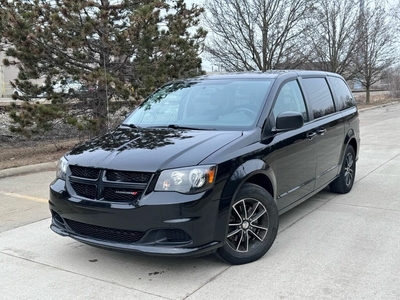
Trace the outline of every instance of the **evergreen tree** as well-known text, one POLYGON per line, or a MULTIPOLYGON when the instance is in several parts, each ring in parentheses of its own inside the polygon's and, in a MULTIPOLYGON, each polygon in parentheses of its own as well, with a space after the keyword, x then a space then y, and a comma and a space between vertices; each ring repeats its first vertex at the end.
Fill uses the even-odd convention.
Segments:
POLYGON ((206 33, 198 24, 203 9, 193 4, 189 9, 182 0, 7 0, 0 0, 0 8, 3 15, 7 17, 7 23, 2 25, 3 37, 13 46, 6 48, 6 55, 12 59, 4 59, 4 65, 18 65, 19 75, 13 84, 24 93, 20 99, 29 100, 43 93, 51 101, 52 105, 26 102, 20 112, 12 111, 10 115, 16 123, 14 130, 27 134, 50 128, 53 121, 60 118, 83 129, 89 128, 92 132, 99 133, 106 131, 109 104, 111 100, 136 100, 152 91, 156 87, 172 79, 195 74, 200 71, 201 63, 199 56, 206 33), (79 82, 82 87, 80 92, 70 96, 55 90, 54 85, 63 85, 70 81, 79 82), (31 79, 37 79, 42 76, 46 77, 44 85, 33 84, 31 79))

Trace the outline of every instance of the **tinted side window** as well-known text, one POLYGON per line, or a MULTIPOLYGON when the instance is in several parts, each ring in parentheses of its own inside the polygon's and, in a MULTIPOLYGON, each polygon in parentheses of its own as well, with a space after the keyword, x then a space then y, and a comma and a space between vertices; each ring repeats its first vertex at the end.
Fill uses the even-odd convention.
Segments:
POLYGON ((306 78, 301 82, 304 86, 306 92, 310 99, 311 104, 313 111, 314 119, 319 118, 334 112, 335 110, 332 96, 325 78, 306 78))
POLYGON ((289 111, 300 112, 303 116, 304 121, 306 122, 308 121, 308 117, 304 99, 297 81, 292 81, 283 85, 279 93, 273 109, 273 113, 275 118, 282 112, 289 111))
POLYGON ((348 87, 344 81, 340 78, 334 77, 329 77, 329 81, 333 92, 336 96, 338 103, 338 108, 339 110, 343 110, 353 106, 355 106, 354 100, 350 91, 348 87))

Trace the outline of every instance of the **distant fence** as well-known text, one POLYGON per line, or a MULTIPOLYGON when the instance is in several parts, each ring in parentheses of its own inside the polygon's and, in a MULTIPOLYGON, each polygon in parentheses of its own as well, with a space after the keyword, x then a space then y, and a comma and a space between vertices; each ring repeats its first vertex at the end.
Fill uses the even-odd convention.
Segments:
MULTIPOLYGON (((372 90, 370 93, 370 97, 371 97, 370 101, 374 102, 391 98, 394 98, 391 91, 379 90, 372 90)), ((366 98, 366 92, 364 91, 353 91, 354 98, 355 98, 357 102, 364 102, 366 98)))

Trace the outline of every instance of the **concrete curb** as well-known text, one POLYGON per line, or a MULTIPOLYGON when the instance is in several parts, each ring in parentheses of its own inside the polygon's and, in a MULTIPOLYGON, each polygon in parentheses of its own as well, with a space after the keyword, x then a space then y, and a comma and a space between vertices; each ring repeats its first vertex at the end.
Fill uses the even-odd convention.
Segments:
MULTIPOLYGON (((56 169, 57 162, 46 162, 48 163, 44 163, 13 168, 2 170, 0 170, 0 179, 3 178, 13 176, 23 175, 27 174, 47 171, 51 171, 56 169)), ((400 102, 391 102, 385 104, 359 109, 359 112, 362 112, 391 105, 399 104, 400 102)))
POLYGON ((43 163, 18 167, 2 170, 0 170, 0 179, 2 178, 14 176, 23 175, 33 173, 48 171, 53 171, 55 172, 57 164, 57 162, 46 162, 48 163, 43 163))
POLYGON ((396 102, 391 102, 383 104, 370 107, 362 108, 364 109, 359 109, 359 113, 360 112, 368 111, 373 109, 385 107, 391 105, 399 104, 400 102, 398 101, 394 101, 396 102))

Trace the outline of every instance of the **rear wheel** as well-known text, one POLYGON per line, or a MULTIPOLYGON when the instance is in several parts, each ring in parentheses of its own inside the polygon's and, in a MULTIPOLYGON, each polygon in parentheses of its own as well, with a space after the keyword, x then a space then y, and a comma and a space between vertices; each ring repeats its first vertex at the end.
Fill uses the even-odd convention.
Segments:
POLYGON ((245 264, 256 260, 263 256, 269 249, 272 245, 277 234, 279 219, 278 211, 275 203, 271 195, 265 190, 259 186, 251 183, 245 183, 238 193, 237 197, 232 205, 226 239, 226 243, 223 247, 218 249, 218 255, 224 260, 232 264, 245 264))
POLYGON ((342 194, 348 193, 352 188, 354 183, 356 168, 355 152, 353 147, 350 144, 346 149, 345 156, 343 161, 341 170, 338 178, 335 179, 330 185, 330 189, 334 192, 342 194))

